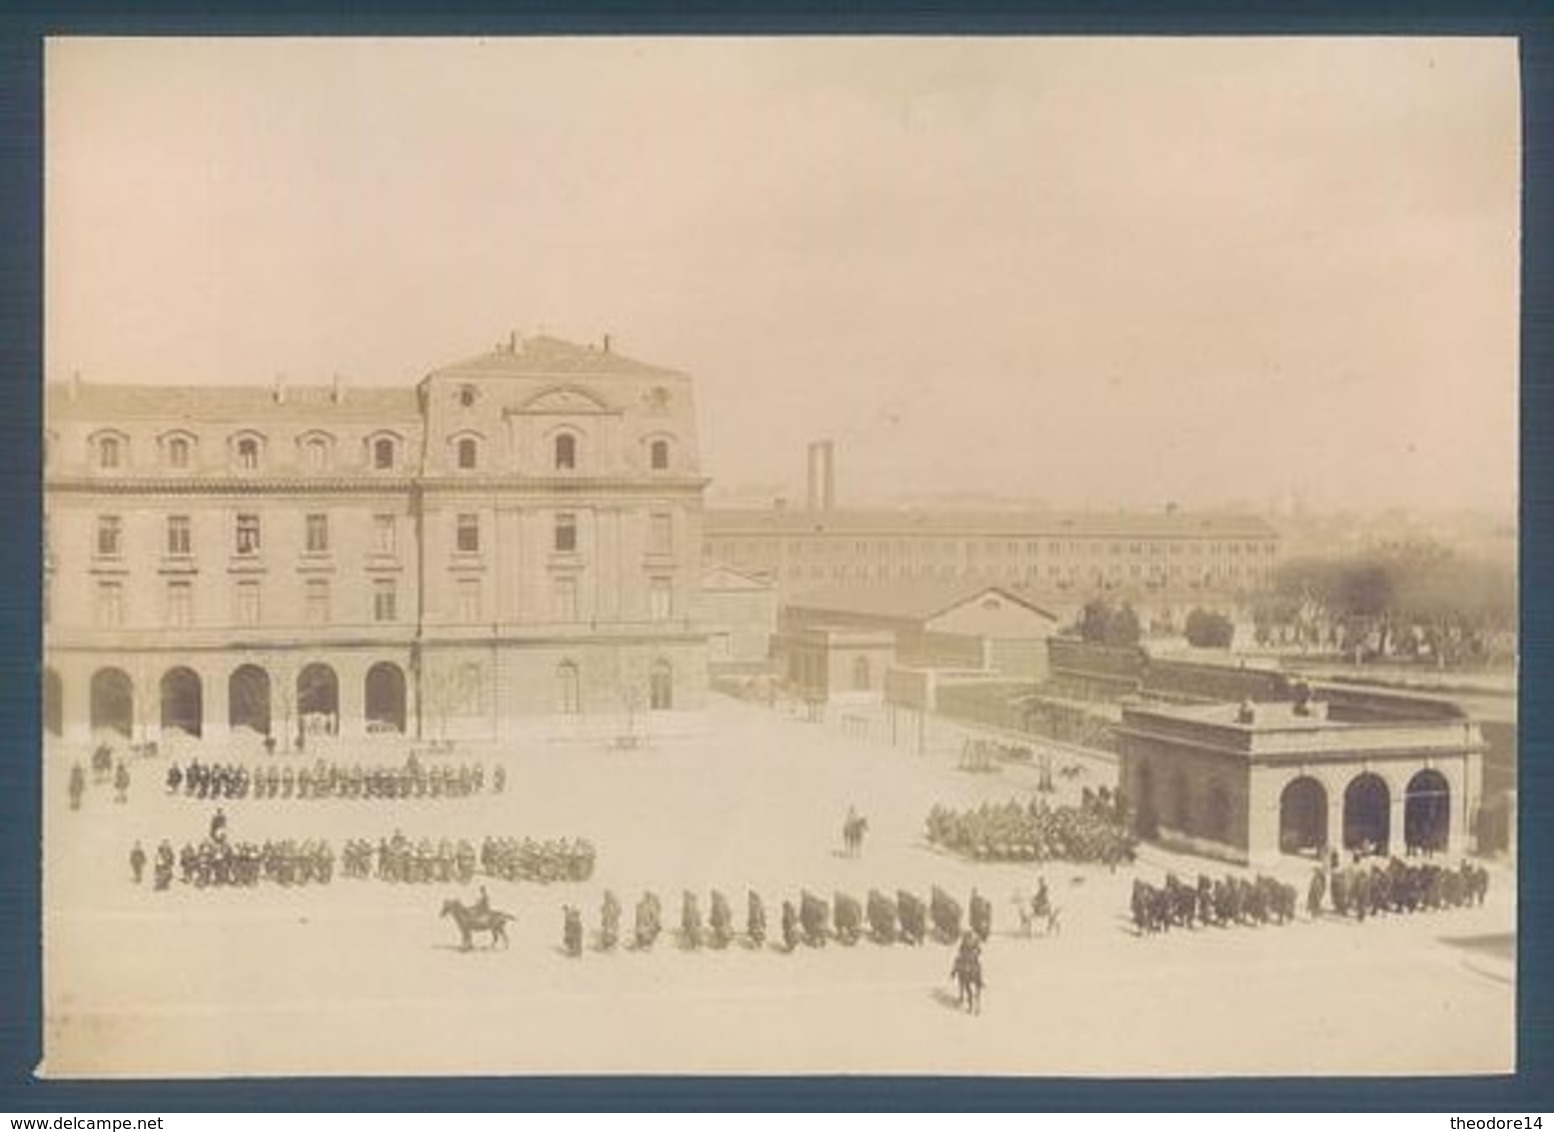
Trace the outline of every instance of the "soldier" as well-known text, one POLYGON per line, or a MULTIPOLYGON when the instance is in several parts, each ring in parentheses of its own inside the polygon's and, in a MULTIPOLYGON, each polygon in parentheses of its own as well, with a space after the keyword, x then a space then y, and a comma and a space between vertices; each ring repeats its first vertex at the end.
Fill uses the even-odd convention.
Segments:
POLYGON ((564 908, 564 946, 568 955, 575 958, 581 956, 583 931, 580 911, 573 906, 567 904, 564 908))
POLYGON ((177 763, 174 762, 170 764, 166 777, 166 783, 169 794, 176 794, 182 784, 183 775, 177 763))
POLYGON ((472 907, 472 911, 483 917, 489 914, 490 910, 490 906, 488 894, 484 885, 480 885, 478 896, 472 907))
POLYGON ((222 808, 218 808, 211 820, 209 830, 210 839, 218 844, 224 842, 226 834, 227 818, 222 808))
POLYGON ((129 859, 133 877, 133 882, 137 885, 141 884, 147 857, 140 841, 136 840, 130 854, 129 859))
POLYGON ((711 895, 710 921, 712 946, 720 949, 726 946, 732 937, 732 927, 731 910, 725 897, 720 891, 714 890, 711 895))
POLYGON ((764 906, 758 893, 751 889, 748 894, 747 933, 752 942, 758 947, 764 945, 766 926, 766 920, 764 906))
POLYGON ((499 764, 493 770, 492 780, 493 792, 499 794, 504 791, 506 782, 506 775, 505 768, 499 764))
POLYGON ((70 807, 72 811, 79 810, 85 787, 85 773, 80 763, 74 764, 70 773, 69 784, 70 807))
POLYGON ((784 947, 790 953, 796 948, 798 940, 798 917, 797 912, 791 900, 784 900, 782 914, 782 928, 784 947))

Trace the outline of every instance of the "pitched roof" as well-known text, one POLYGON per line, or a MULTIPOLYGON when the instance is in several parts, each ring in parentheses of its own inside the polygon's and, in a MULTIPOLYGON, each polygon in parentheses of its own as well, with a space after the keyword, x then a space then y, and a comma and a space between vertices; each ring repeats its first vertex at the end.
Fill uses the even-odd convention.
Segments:
POLYGON ((709 562, 704 564, 702 575, 703 588, 729 588, 735 586, 742 589, 759 590, 776 590, 775 582, 769 577, 733 567, 726 564, 709 562))
POLYGON ((798 594, 785 603, 791 608, 925 621, 990 593, 996 593, 1028 609, 1054 619, 1055 615, 1012 587, 960 581, 900 581, 879 583, 866 586, 826 587, 798 594))
POLYGON ((414 423, 420 416, 415 390, 407 387, 343 387, 338 401, 333 386, 285 386, 283 400, 277 401, 274 386, 189 386, 81 383, 72 397, 70 385, 51 382, 46 388, 46 419, 60 421, 73 419, 99 421, 146 419, 204 422, 228 421, 256 425, 270 421, 304 422, 414 423))
POLYGON ((709 509, 705 512, 705 530, 710 534, 772 533, 854 535, 933 535, 983 537, 1241 538, 1254 539, 1278 538, 1277 531, 1265 520, 1253 515, 1181 511, 1169 513, 1127 512, 1053 512, 933 511, 881 508, 816 512, 803 510, 709 509))
POLYGON ((433 375, 463 374, 485 376, 548 376, 559 375, 669 377, 686 376, 680 371, 654 366, 596 346, 578 344, 543 335, 517 340, 512 347, 500 347, 480 356, 438 368, 433 375))

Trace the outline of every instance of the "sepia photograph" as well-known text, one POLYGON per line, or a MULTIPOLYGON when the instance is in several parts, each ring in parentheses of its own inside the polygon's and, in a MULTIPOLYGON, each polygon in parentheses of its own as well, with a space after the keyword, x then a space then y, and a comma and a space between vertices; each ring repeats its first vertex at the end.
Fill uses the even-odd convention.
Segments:
POLYGON ((644 1076, 1116 1078, 1484 1077, 1517 1071, 1518 472, 1523 108, 1518 41, 1492 37, 920 37, 57 38, 43 44, 42 1063, 44 1080, 644 1076))

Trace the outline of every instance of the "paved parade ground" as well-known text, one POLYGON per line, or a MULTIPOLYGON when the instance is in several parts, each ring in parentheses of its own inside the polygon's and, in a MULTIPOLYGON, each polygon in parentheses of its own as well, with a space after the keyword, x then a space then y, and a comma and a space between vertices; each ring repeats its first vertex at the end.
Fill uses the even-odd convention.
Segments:
MULTIPOLYGON (((128 803, 115 804, 111 785, 92 785, 78 813, 66 801, 71 754, 52 752, 45 774, 45 1075, 49 1076, 208 1076, 269 1074, 862 1073, 1154 1076, 1496 1073, 1515 1068, 1514 876, 1495 865, 1485 906, 1356 921, 1304 915, 1306 863, 1288 860, 1279 869, 1303 894, 1296 923, 1136 936, 1128 915, 1132 879, 1225 872, 1223 865, 1146 849, 1133 867, 971 863, 940 852, 923 839, 928 809, 1031 797, 1037 776, 1019 765, 977 775, 957 768, 954 734, 941 729, 926 754, 882 741, 888 732, 806 723, 770 709, 714 697, 705 734, 630 750, 557 743, 502 753, 506 790, 490 791, 494 751, 470 747, 445 759, 485 763, 486 790, 469 798, 224 800, 233 840, 329 838, 337 854, 347 837, 467 837, 589 838, 599 853, 590 881, 547 885, 484 879, 493 906, 516 913, 509 949, 460 951, 455 926, 437 915, 446 897, 473 900, 475 887, 335 878, 326 886, 153 890, 130 882, 129 846, 201 840, 218 803, 165 793, 166 756, 134 761, 128 803), (993 901, 994 933, 983 954, 987 992, 980 1016, 958 1010, 949 976, 952 948, 861 943, 784 953, 776 942, 691 952, 675 945, 682 890, 726 892, 742 933, 748 889, 762 893, 773 937, 783 899, 909 889, 924 896, 937 883, 963 902, 974 886, 993 901), (663 898, 665 933, 651 952, 596 950, 593 938, 605 889, 620 895, 628 936, 633 905, 645 889, 663 898), (1062 914, 1059 935, 1022 938, 1011 897, 1032 891, 1040 872, 1062 914), (578 959, 561 950, 564 903, 581 907, 590 942, 578 959), (871 822, 860 857, 842 855, 841 825, 851 805, 871 822)), ((1109 768, 1097 761, 1062 789, 1111 784, 1109 768)))

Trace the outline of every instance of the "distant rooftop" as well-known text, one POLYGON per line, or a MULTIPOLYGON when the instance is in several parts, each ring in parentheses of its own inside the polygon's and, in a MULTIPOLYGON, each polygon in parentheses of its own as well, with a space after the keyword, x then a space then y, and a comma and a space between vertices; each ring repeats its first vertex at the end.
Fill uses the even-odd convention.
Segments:
POLYGON ((1186 512, 1158 513, 1134 512, 1029 512, 892 509, 857 509, 814 511, 799 509, 708 509, 705 514, 705 528, 709 534, 766 533, 827 533, 844 535, 931 534, 1003 537, 1146 537, 1278 539, 1276 529, 1263 518, 1248 515, 1186 512))
POLYGON ((565 375, 590 376, 684 377, 682 372, 645 363, 615 352, 608 338, 600 345, 581 345, 545 335, 520 339, 516 337, 487 353, 434 370, 432 375, 464 374, 486 376, 546 376, 565 375))
POLYGON ((971 582, 889 581, 865 586, 827 587, 798 594, 787 602, 788 607, 824 612, 848 613, 915 620, 926 620, 990 593, 996 593, 1008 600, 1054 619, 1054 615, 1016 588, 971 582))
POLYGON ((264 422, 376 422, 413 421, 420 415, 414 389, 343 385, 304 385, 193 386, 54 382, 46 386, 46 420, 122 421, 148 419, 238 423, 258 425, 264 422))

